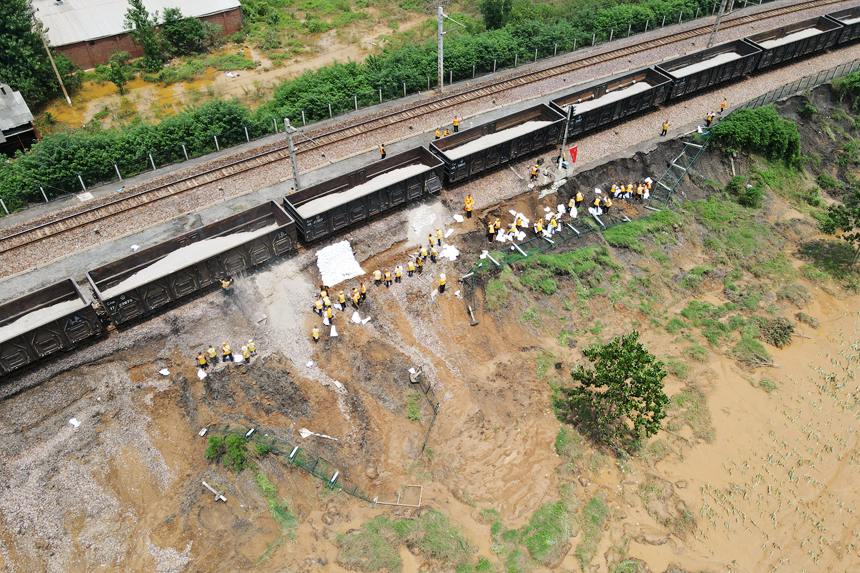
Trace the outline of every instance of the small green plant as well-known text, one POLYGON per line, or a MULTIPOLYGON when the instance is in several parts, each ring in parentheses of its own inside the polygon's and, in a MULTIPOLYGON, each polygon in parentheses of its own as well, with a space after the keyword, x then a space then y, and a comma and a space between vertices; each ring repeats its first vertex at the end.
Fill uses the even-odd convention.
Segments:
POLYGON ((706 361, 709 353, 706 348, 697 343, 693 343, 683 350, 684 355, 697 362, 702 362, 706 361))
POLYGON ((678 429, 686 425, 691 429, 695 437, 710 443, 715 437, 715 431, 704 393, 698 388, 694 386, 688 386, 671 398, 669 410, 670 421, 669 429, 678 429))
POLYGON ((603 526, 608 516, 609 510, 602 496, 598 495, 591 498, 587 504, 583 507, 580 517, 580 521, 582 529, 582 536, 580 541, 575 550, 575 554, 583 571, 587 570, 596 552, 602 533, 603 526))
POLYGON ((407 417, 410 421, 419 422, 421 421, 421 411, 419 403, 420 395, 416 392, 410 392, 407 398, 407 417))
POLYGON ((766 378, 764 378, 758 381, 757 387, 763 390, 768 393, 771 393, 778 389, 778 385, 773 381, 766 378))
POLYGON ((818 110, 807 96, 804 96, 800 107, 798 111, 798 115, 805 119, 810 119, 819 112, 818 110))
POLYGON ((816 329, 819 325, 819 321, 814 317, 804 312, 798 312, 795 316, 798 321, 809 326, 816 329))
POLYGON ((557 362, 556 357, 551 352, 541 351, 535 359, 536 373, 538 379, 544 379, 557 362))
POLYGON ((567 506, 563 500, 543 505, 535 511, 528 523, 520 532, 522 541, 532 558, 539 563, 546 565, 557 561, 571 533, 567 506))
POLYGON ((277 490, 265 474, 259 471, 255 476, 255 480, 259 489, 266 500, 271 514, 280 527, 290 538, 294 537, 297 521, 296 517, 290 510, 286 501, 279 501, 277 490))
POLYGON ((674 226, 681 222, 680 216, 675 212, 667 210, 622 224, 611 226, 604 233, 604 237, 609 244, 615 247, 625 248, 640 253, 644 252, 645 247, 641 240, 647 236, 668 235, 674 226))
POLYGON ((205 455, 208 460, 223 463, 224 466, 237 472, 241 472, 246 467, 247 459, 247 441, 243 434, 231 434, 223 436, 210 436, 205 455))
POLYGON ((732 353, 736 360, 745 365, 751 367, 768 366, 772 365, 772 360, 769 354, 762 344, 751 335, 745 332, 732 349, 732 353))
POLYGON ((817 184, 823 189, 830 191, 836 191, 842 189, 842 183, 830 174, 826 172, 821 172, 816 179, 817 184))
POLYGON ((507 306, 510 296, 509 290, 505 282, 500 278, 492 278, 487 283, 485 290, 485 297, 487 310, 494 311, 499 310, 507 306))
POLYGON ((687 325, 682 319, 677 317, 673 317, 666 323, 665 327, 666 331, 672 334, 676 334, 680 332, 685 329, 687 325))
POLYGON ((790 343, 794 332, 794 325, 787 319, 783 317, 770 318, 758 317, 757 321, 760 334, 763 340, 778 348, 782 348, 790 343))
POLYGON ((760 208, 764 195, 764 184, 760 181, 748 182, 747 177, 737 176, 732 178, 726 186, 726 192, 738 203, 743 206, 751 208, 760 208))

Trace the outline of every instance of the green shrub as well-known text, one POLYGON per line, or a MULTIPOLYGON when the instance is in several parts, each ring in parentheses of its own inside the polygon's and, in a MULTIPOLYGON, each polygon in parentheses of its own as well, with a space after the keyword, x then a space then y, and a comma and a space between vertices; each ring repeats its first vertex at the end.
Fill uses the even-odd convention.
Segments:
POLYGON ((734 347, 732 351, 733 356, 740 362, 745 365, 752 367, 771 365, 772 363, 771 357, 763 345, 750 334, 744 333, 734 347))
POLYGON ((798 312, 795 316, 796 319, 803 324, 816 328, 819 326, 819 321, 814 317, 806 313, 802 312, 798 312))
POLYGON ((860 72, 854 72, 841 78, 835 79, 832 84, 835 91, 841 102, 847 102, 854 111, 860 109, 860 72))
POLYGON ((205 455, 208 460, 217 462, 221 462, 224 466, 237 472, 241 472, 246 466, 247 460, 247 441, 243 434, 228 434, 224 436, 210 436, 205 455))
POLYGON ((782 348, 790 343, 794 332, 794 325, 787 319, 783 317, 770 318, 758 317, 756 320, 758 324, 760 335, 766 342, 778 348, 782 348))
POLYGON ((607 242, 614 247, 626 248, 639 253, 644 252, 644 245, 640 240, 647 236, 652 236, 667 232, 672 229, 673 225, 680 223, 681 219, 679 215, 673 211, 665 210, 630 222, 617 224, 606 229, 604 236, 607 242))
POLYGON ((798 111, 798 114, 805 119, 809 119, 818 113, 818 109, 813 105, 811 101, 808 97, 804 96, 803 101, 798 111))
POLYGON ((823 172, 818 175, 816 180, 818 185, 823 189, 832 191, 839 190, 843 187, 841 182, 828 173, 827 172, 823 172))
POLYGON ((773 106, 765 106, 759 108, 738 110, 732 113, 712 129, 714 140, 729 151, 743 151, 759 153, 773 160, 781 160, 791 165, 798 165, 800 161, 800 135, 795 123, 781 118, 773 106))

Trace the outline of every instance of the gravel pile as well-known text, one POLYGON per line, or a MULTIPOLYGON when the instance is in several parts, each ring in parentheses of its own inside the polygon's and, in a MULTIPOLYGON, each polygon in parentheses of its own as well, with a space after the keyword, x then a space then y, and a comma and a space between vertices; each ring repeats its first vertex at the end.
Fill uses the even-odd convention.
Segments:
MULTIPOLYGON (((35 267, 71 251, 81 250, 92 245, 126 235, 216 202, 243 195, 286 180, 290 177, 289 160, 282 160, 221 181, 205 185, 176 197, 162 200, 152 205, 114 217, 105 222, 82 226, 61 236, 45 240, 16 254, 15 258, 0 270, 1 277, 35 267)), ((383 139, 388 142, 398 141, 449 123, 455 113, 464 117, 463 130, 479 124, 471 118, 480 113, 569 88, 592 79, 642 67, 704 48, 708 38, 703 37, 683 44, 671 44, 631 56, 620 62, 616 60, 591 66, 585 71, 551 77, 537 84, 524 85, 495 96, 477 97, 453 110, 443 110, 386 128, 383 132, 369 132, 351 139, 350 144, 324 145, 300 156, 300 169, 304 171, 353 155, 355 150, 371 150, 383 139)), ((827 68, 857 57, 860 51, 857 46, 846 48, 733 85, 720 91, 732 104, 748 100, 775 87, 788 83, 813 71, 827 68)), ((623 124, 618 128, 585 139, 591 143, 586 150, 580 145, 580 157, 606 159, 607 155, 598 150, 605 149, 611 153, 650 137, 660 126, 651 116, 623 124), (627 134, 619 138, 621 130, 627 134)), ((719 32, 717 42, 736 39, 814 16, 852 6, 852 2, 845 2, 760 21, 719 32)), ((719 94, 707 98, 709 105, 698 107, 696 98, 665 108, 663 113, 671 117, 676 128, 702 116, 719 101, 719 94)), ((608 50, 607 46, 599 46, 498 74, 493 80, 513 76, 531 68, 537 69, 560 62, 585 58, 608 50)), ((384 116, 432 95, 420 96, 345 117, 341 121, 345 125, 358 117, 365 119, 384 116)), ((217 159, 206 167, 223 165, 242 157, 281 146, 279 141, 260 148, 217 159)), ((611 50, 665 35, 666 30, 655 31, 614 42, 611 50)), ((201 170, 204 166, 197 166, 146 182, 144 186, 155 186, 201 170)), ((337 120, 308 129, 308 136, 313 137, 337 124, 337 120)), ((491 78, 481 78, 454 88, 465 89, 488 82, 491 78)), ((671 28, 674 31, 700 26, 702 21, 671 28)))

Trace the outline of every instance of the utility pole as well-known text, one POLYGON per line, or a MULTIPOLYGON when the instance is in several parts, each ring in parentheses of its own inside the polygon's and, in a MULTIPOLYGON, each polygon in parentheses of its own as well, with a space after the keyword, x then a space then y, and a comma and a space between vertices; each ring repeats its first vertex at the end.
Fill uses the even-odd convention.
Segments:
POLYGON ((714 45, 715 38, 719 28, 722 19, 726 11, 726 7, 729 0, 721 0, 720 8, 718 12, 717 16, 706 47, 709 48, 714 45))
POLYGON ((575 105, 568 106, 567 115, 563 137, 561 149, 559 155, 559 161, 558 168, 559 172, 561 172, 563 161, 564 163, 564 155, 567 145, 567 140, 569 127, 571 119, 575 110, 575 105))
POLYGON ((297 131, 297 129, 291 126, 289 118, 284 118, 285 131, 287 135, 289 152, 290 156, 295 190, 298 191, 301 189, 299 176, 299 172, 293 137, 293 133, 297 131))
POLYGON ((443 24, 445 15, 442 6, 437 6, 437 36, 438 68, 438 92, 443 94, 444 88, 444 28, 443 24))
POLYGON ((37 31, 39 35, 54 73, 63 93, 68 105, 71 106, 72 102, 62 80, 61 76, 57 68, 54 60, 46 40, 44 30, 39 24, 37 31))
POLYGON ((439 93, 442 93, 444 89, 444 31, 444 20, 446 19, 464 28, 466 27, 461 23, 451 18, 445 14, 442 6, 437 6, 437 41, 438 63, 438 89, 439 93))

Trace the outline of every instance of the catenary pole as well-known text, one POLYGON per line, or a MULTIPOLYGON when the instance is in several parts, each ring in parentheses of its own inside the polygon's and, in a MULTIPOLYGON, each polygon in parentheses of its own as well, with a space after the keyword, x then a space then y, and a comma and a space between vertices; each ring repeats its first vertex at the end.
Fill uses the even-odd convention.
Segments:
POLYGON ((729 0, 721 0, 720 8, 717 15, 706 47, 710 48, 714 43, 721 21, 725 13, 727 4, 729 0))

